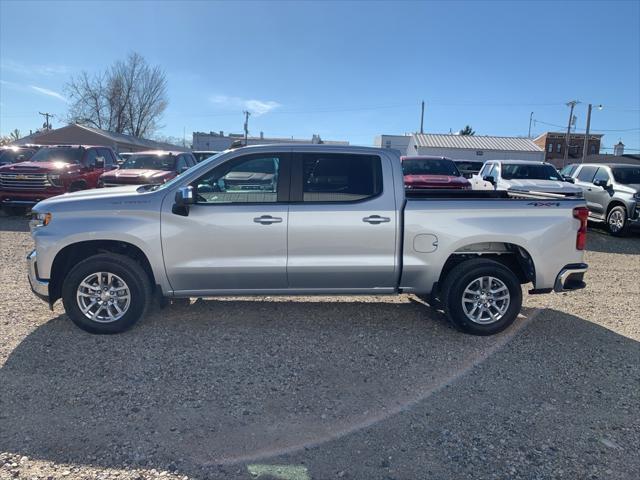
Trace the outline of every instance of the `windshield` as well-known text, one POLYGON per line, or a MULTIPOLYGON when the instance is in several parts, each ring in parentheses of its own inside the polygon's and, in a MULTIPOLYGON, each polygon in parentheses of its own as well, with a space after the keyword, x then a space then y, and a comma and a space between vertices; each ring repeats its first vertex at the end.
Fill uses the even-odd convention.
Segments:
POLYGON ((83 149, 79 148, 43 148, 34 154, 30 161, 35 162, 53 162, 76 163, 80 163, 83 155, 83 149))
POLYGON ((502 178, 509 180, 513 179, 526 180, 551 180, 558 181, 563 180, 561 176, 553 166, 544 164, 502 164, 502 178))
MULTIPOLYGON (((151 188, 152 190, 163 189, 174 186, 178 182, 184 181, 184 177, 180 175, 170 180, 165 183, 158 185, 153 185, 151 188)), ((207 159, 207 163, 208 162, 228 152, 229 151, 223 151, 219 153, 212 156, 207 159)), ((198 171, 203 171, 198 168, 200 164, 192 169, 198 169, 198 171)))
POLYGON ((34 150, 26 149, 14 149, 10 148, 5 150, 0 151, 0 164, 6 164, 13 163, 17 161, 26 161, 34 154, 34 150))
POLYGON ((617 183, 626 184, 640 184, 640 167, 617 167, 612 169, 613 176, 617 183))
POLYGON ((147 169, 158 170, 173 171, 175 168, 175 163, 176 157, 172 155, 142 154, 135 154, 137 155, 132 155, 124 161, 120 167, 122 169, 147 169))
POLYGON ((436 175, 461 176, 453 161, 445 159, 404 159, 402 162, 403 171, 404 175, 436 175))

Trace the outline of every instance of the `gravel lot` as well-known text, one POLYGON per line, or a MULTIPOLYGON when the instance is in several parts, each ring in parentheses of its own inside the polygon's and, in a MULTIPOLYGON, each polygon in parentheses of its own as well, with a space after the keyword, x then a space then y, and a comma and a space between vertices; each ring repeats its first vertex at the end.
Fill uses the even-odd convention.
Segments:
POLYGON ((524 317, 506 333, 488 338, 465 336, 451 329, 442 316, 411 296, 335 298, 224 298, 155 310, 131 332, 114 336, 91 336, 74 327, 58 304, 53 311, 30 294, 23 259, 32 246, 25 219, 0 216, 1 273, 0 308, 0 453, 0 479, 9 478, 176 478, 289 479, 542 478, 640 479, 640 292, 640 235, 619 240, 594 229, 590 231, 588 289, 571 294, 525 297, 524 317))

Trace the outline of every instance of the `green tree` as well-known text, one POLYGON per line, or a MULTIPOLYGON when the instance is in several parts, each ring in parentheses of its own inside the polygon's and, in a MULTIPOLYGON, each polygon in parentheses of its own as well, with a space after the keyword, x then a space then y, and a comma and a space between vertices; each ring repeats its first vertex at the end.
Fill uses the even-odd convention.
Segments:
POLYGON ((466 125, 463 129, 459 131, 459 135, 467 135, 472 136, 470 135, 475 135, 475 132, 470 125, 466 125))

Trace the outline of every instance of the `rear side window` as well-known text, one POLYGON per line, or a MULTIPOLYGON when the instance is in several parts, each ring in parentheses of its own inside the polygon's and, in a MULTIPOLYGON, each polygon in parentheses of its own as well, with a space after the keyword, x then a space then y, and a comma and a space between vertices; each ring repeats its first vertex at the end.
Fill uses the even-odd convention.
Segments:
POLYGON ((302 201, 307 202, 341 202, 358 201, 377 196, 382 192, 382 170, 380 157, 371 155, 327 154, 317 154, 302 154, 302 201))
POLYGON ((597 169, 597 167, 591 166, 584 166, 580 171, 577 176, 577 179, 581 181, 590 183, 592 181, 597 169))

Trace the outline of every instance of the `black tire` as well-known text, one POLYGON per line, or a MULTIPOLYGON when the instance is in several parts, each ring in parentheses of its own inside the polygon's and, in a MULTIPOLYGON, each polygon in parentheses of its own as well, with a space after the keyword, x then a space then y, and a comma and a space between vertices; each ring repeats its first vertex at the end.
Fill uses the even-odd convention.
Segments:
POLYGON ((607 215, 606 222, 607 228, 610 234, 614 236, 624 236, 628 233, 629 227, 629 223, 627 220, 627 213, 626 208, 620 205, 617 205, 610 210, 607 215), (613 221, 614 216, 617 216, 622 222, 622 226, 620 227, 618 222, 613 221))
POLYGON ((81 191, 87 189, 87 187, 86 183, 82 182, 75 182, 77 183, 72 183, 69 188, 69 193, 74 192, 81 191))
POLYGON ((147 311, 152 295, 151 283, 149 277, 140 265, 129 257, 123 255, 107 253, 92 256, 79 263, 69 272, 64 280, 62 290, 62 299, 67 314, 76 325, 87 332, 97 334, 110 334, 123 332, 133 326, 147 311), (79 285, 86 277, 97 272, 107 272, 119 276, 128 286, 131 297, 128 309, 122 317, 109 323, 102 323, 90 319, 81 311, 76 298, 76 293, 79 285))
POLYGON ((496 261, 480 258, 465 261, 454 267, 447 275, 442 285, 440 297, 449 320, 457 330, 476 335, 490 335, 498 333, 504 330, 514 322, 520 312, 522 303, 522 291, 518 277, 508 268, 496 261), (510 298, 505 313, 499 319, 492 323, 483 324, 475 322, 468 317, 464 311, 462 304, 464 291, 474 280, 486 276, 495 277, 501 281, 508 290, 510 298))

